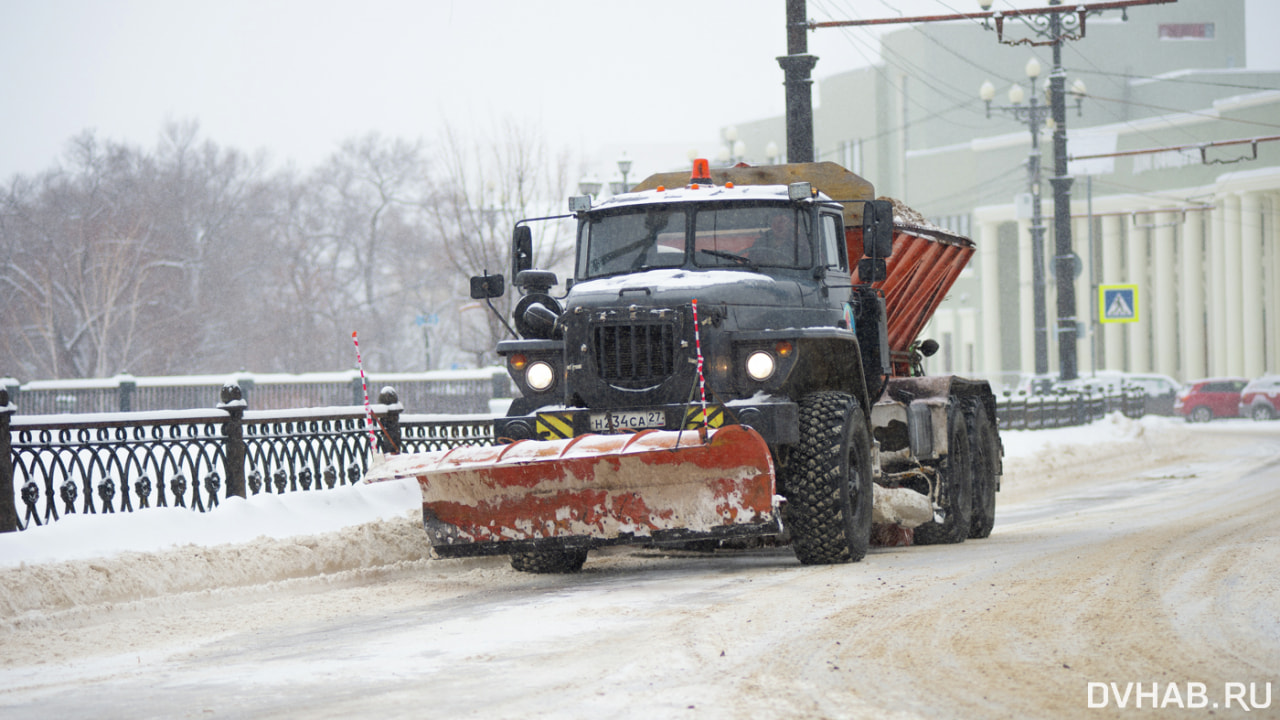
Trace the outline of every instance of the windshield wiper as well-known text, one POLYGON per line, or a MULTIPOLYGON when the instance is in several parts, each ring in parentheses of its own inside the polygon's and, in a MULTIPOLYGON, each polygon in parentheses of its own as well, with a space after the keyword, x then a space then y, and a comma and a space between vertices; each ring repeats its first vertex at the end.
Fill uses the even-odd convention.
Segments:
POLYGON ((740 266, 746 267, 756 272, 760 272, 759 267, 751 260, 747 257, 730 252, 710 249, 700 249, 698 252, 707 254, 732 261, 740 266))

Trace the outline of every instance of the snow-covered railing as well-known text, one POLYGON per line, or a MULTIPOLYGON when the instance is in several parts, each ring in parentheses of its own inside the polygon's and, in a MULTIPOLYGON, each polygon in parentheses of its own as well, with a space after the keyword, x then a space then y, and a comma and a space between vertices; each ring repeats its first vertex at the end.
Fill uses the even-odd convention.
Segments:
MULTIPOLYGON (((213 509, 227 496, 319 490, 358 482, 367 469, 370 439, 363 406, 338 406, 284 410, 249 410, 239 386, 231 382, 221 389, 221 402, 214 408, 199 410, 125 412, 66 415, 19 415, 5 388, 0 388, 0 533, 51 522, 69 514, 130 512, 154 506, 179 506, 202 512, 213 509)), ((462 444, 491 444, 493 424, 489 414, 453 415, 406 415, 395 390, 387 386, 371 406, 380 453, 439 450, 462 444)))
POLYGON ((1003 397, 997 399, 996 412, 1000 430, 1010 430, 1054 428, 1087 424, 1102 417, 1111 412, 1121 412, 1130 418, 1141 418, 1145 412, 1145 395, 1139 390, 1127 390, 1118 393, 1108 394, 1081 392, 1068 392, 1053 394, 1013 394, 1006 392, 1003 397))

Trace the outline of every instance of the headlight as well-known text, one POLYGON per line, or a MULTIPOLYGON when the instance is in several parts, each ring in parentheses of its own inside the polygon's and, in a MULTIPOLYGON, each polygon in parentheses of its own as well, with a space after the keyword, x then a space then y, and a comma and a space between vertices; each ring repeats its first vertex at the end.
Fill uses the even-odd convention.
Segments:
POLYGON ((554 384, 555 378, 555 374, 554 370, 550 364, 544 361, 538 361, 529 364, 525 374, 525 380, 530 387, 534 390, 540 392, 547 390, 554 384))
POLYGON ((746 361, 746 369, 749 376, 756 381, 762 381, 767 379, 774 373, 776 366, 775 360, 770 353, 763 351, 755 351, 749 355, 746 361))

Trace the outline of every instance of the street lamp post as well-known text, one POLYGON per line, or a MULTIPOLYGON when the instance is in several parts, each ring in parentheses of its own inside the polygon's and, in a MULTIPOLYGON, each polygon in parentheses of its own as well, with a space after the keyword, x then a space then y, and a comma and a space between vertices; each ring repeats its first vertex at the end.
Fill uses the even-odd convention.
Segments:
MULTIPOLYGON (((1099 12, 1103 6, 1061 8, 1061 0, 1048 0, 1050 11, 1020 18, 1042 42, 1031 39, 1009 40, 1004 39, 1000 12, 996 14, 996 28, 1001 42, 1008 45, 1025 44, 1036 46, 1049 45, 1052 49, 1053 65, 1049 77, 1049 116, 1052 120, 1054 159, 1054 175, 1049 179, 1053 189, 1055 245, 1054 266, 1057 288, 1057 324, 1060 376, 1063 381, 1078 378, 1077 353, 1078 331, 1074 282, 1076 263, 1072 247, 1070 199, 1071 178, 1067 170, 1067 145, 1065 72, 1061 62, 1061 47, 1066 40, 1083 38, 1084 18, 1091 12, 1099 12), (1080 36, 1073 34, 1078 28, 1080 36)), ((1084 92, 1083 82, 1077 81, 1071 88, 1079 115, 1084 92)), ((1041 372, 1039 321, 1037 319, 1037 373, 1041 372)), ((983 11, 989 11, 993 0, 977 0, 983 11)), ((1114 5, 1142 4, 1126 2, 1114 5)))
POLYGON ((729 126, 722 132, 725 143, 720 149, 716 159, 724 166, 731 167, 742 161, 746 153, 746 146, 744 141, 740 139, 736 126, 729 126))
POLYGON ((625 153, 617 160, 617 165, 622 178, 623 179, 610 181, 610 189, 611 195, 618 195, 629 191, 629 186, 627 181, 627 177, 631 168, 632 162, 625 153))
MULTIPOLYGON (((1075 264, 1071 246, 1069 178, 1066 169, 1066 153, 1064 83, 1065 73, 1060 66, 1060 51, 1054 45, 1055 68, 1050 77, 1048 106, 1039 104, 1035 83, 1042 69, 1038 60, 1032 57, 1024 68, 1032 88, 1025 106, 1021 88, 1015 84, 1009 91, 1010 106, 994 106, 1026 124, 1031 133, 1031 150, 1028 162, 1028 178, 1032 209, 1032 267, 1035 362, 1035 374, 1048 374, 1048 335, 1044 267, 1045 259, 1044 236, 1045 231, 1041 205, 1041 156, 1039 138, 1042 127, 1048 122, 1054 133, 1055 175, 1050 181, 1054 191, 1055 247, 1054 270, 1057 283, 1057 305, 1060 373, 1063 381, 1077 378, 1076 353, 1076 329, 1074 280, 1075 264)), ((987 118, 991 116, 994 87, 988 80, 981 86, 979 94, 986 106, 987 118)), ((1085 92, 1084 83, 1077 79, 1071 88, 1079 114, 1085 92)), ((990 5, 983 0, 985 10, 990 5)))
POLYGON ((602 181, 597 176, 589 176, 581 179, 578 184, 579 192, 584 195, 588 195, 594 198, 601 192, 603 185, 602 181))
MULTIPOLYGON (((1028 161, 1028 183, 1032 209, 1031 233, 1035 373, 1040 376, 1048 372, 1047 321, 1044 268, 1044 227, 1041 206, 1041 154, 1039 146, 1039 136, 1045 121, 1049 116, 1050 108, 1038 103, 1035 82, 1041 71, 1040 63, 1033 57, 1028 62, 1025 69, 1030 82, 1031 90, 1027 105, 1023 105, 1024 93, 1018 84, 1011 87, 1008 94, 1010 106, 994 106, 996 110, 1006 112, 1027 125, 1031 135, 1031 149, 1028 161)), ((988 81, 980 87, 980 96, 986 106, 986 116, 990 119, 995 87, 988 81)))

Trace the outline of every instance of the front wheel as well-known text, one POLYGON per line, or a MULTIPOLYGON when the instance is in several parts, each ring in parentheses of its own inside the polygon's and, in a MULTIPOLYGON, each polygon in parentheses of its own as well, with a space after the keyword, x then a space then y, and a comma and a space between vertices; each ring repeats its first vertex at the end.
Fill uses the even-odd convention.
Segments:
POLYGON ((1251 411, 1251 416, 1254 421, 1268 421, 1273 419, 1274 415, 1270 407, 1262 404, 1258 404, 1253 407, 1251 411))
POLYGON ((1209 422, 1213 417, 1213 413, 1211 409, 1205 406, 1199 406, 1194 409, 1190 415, 1190 420, 1193 422, 1198 422, 1202 423, 1209 422))
POLYGON ((782 472, 787 503, 784 507, 784 522, 791 535, 795 554, 802 564, 827 564, 857 562, 865 556, 870 540, 873 498, 870 431, 861 405, 856 398, 842 392, 817 392, 806 396, 799 402, 800 442, 791 449, 782 472))
POLYGON ((573 573, 581 570, 589 552, 584 549, 565 549, 563 550, 541 550, 529 552, 516 553, 511 555, 511 566, 517 571, 533 573, 573 573))

